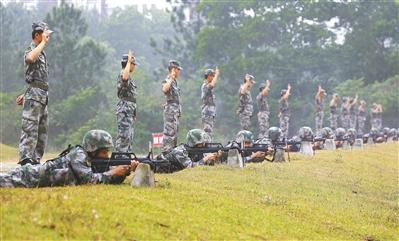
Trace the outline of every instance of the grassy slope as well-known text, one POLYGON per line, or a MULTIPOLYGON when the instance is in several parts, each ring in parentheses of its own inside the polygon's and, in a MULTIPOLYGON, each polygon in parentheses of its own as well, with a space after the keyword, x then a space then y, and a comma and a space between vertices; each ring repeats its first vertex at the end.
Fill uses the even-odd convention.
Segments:
POLYGON ((362 239, 397 240, 399 219, 398 196, 398 143, 383 144, 360 151, 322 151, 312 158, 308 158, 295 154, 291 154, 291 162, 279 164, 273 163, 251 164, 242 170, 228 168, 224 166, 195 168, 169 175, 157 175, 158 185, 156 189, 132 189, 129 185, 109 186, 104 185, 56 188, 28 189, 0 189, 1 215, 1 239, 116 239, 140 240, 147 239, 197 239, 201 240, 220 239, 253 239, 257 240, 284 239, 321 239, 358 240, 362 239))

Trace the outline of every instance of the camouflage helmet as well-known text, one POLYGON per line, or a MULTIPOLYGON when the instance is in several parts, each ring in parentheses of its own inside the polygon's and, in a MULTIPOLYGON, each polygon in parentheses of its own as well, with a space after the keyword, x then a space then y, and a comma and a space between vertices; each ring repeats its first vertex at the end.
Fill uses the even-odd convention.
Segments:
POLYGON ((375 137, 377 137, 379 133, 378 129, 375 128, 371 128, 370 133, 369 132, 370 136, 375 137))
POLYGON ((105 148, 109 149, 113 148, 113 143, 111 135, 107 132, 103 130, 90 130, 84 135, 82 143, 82 147, 88 152, 92 152, 105 148))
POLYGON ((335 134, 333 130, 329 127, 324 127, 323 129, 325 130, 327 134, 326 137, 328 139, 333 139, 335 138, 335 134))
POLYGON ((397 130, 395 128, 391 128, 393 129, 390 129, 388 136, 391 137, 396 137, 397 135, 397 130))
POLYGON ((327 140, 328 136, 328 133, 326 129, 324 128, 322 128, 318 133, 316 137, 319 138, 326 138, 327 140))
POLYGON ((384 135, 389 135, 390 129, 389 127, 385 127, 385 129, 384 127, 382 131, 384 135))
POLYGON ((355 129, 353 128, 351 128, 347 130, 347 135, 352 137, 356 137, 357 135, 357 133, 355 129))
POLYGON ((282 133, 280 128, 276 127, 270 127, 268 130, 268 136, 272 142, 278 141, 280 138, 281 137, 281 133, 282 133))
POLYGON ((344 128, 340 127, 336 129, 335 132, 337 138, 341 138, 345 135, 346 131, 344 128))
POLYGON ((188 146, 193 147, 198 144, 206 143, 210 141, 209 135, 204 131, 201 129, 192 129, 187 133, 186 140, 188 146))
POLYGON ((298 132, 298 136, 300 137, 302 141, 313 141, 313 132, 311 128, 306 126, 305 127, 301 127, 298 132))
POLYGON ((207 76, 213 75, 214 76, 215 75, 215 71, 212 69, 207 69, 204 73, 204 79, 207 79, 209 77, 207 76))
POLYGON ((236 136, 236 142, 240 143, 243 142, 253 142, 253 133, 250 131, 246 130, 242 130, 238 132, 236 136))

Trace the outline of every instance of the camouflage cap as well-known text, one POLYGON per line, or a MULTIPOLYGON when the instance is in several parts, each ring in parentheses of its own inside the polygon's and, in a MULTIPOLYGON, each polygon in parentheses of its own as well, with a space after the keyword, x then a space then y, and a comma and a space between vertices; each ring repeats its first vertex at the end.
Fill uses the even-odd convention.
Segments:
POLYGON ((212 69, 207 69, 204 73, 204 78, 206 79, 208 76, 213 75, 214 76, 215 75, 215 71, 212 69))
POLYGON ((253 142, 253 133, 250 131, 246 130, 242 130, 238 132, 236 136, 235 141, 239 143, 244 142, 253 142))
POLYGON ((280 93, 280 96, 283 96, 287 91, 287 89, 282 89, 280 93))
POLYGON ((314 137, 312 129, 310 127, 304 126, 306 127, 301 127, 298 132, 298 136, 300 137, 302 141, 313 141, 313 137, 314 137))
MULTIPOLYGON (((123 54, 122 57, 121 62, 122 64, 127 63, 128 59, 128 54, 123 54)), ((132 62, 134 65, 138 65, 138 64, 135 57, 133 55, 132 58, 132 62)))
POLYGON ((245 77, 246 80, 248 78, 252 83, 256 83, 254 80, 254 76, 249 74, 246 74, 245 77))
POLYGON ((171 68, 169 67, 180 69, 178 70, 182 70, 183 69, 180 64, 181 63, 176 60, 170 60, 169 63, 168 67, 171 68))
POLYGON ((265 83, 261 83, 259 87, 259 90, 262 91, 266 86, 266 84, 265 83))
POLYGON ((210 138, 208 134, 204 131, 201 129, 193 129, 189 131, 188 132, 186 138, 186 144, 191 147, 193 147, 198 144, 201 144, 210 142, 210 138))
POLYGON ((32 31, 44 31, 46 30, 51 33, 52 32, 54 32, 48 28, 48 24, 44 22, 40 21, 38 22, 36 22, 32 23, 32 31))
POLYGON ((270 127, 268 130, 268 136, 272 142, 278 141, 280 138, 281 137, 281 133, 282 133, 280 128, 276 127, 270 127))
POLYGON ((109 149, 113 148, 113 143, 111 135, 107 132, 103 130, 90 130, 84 135, 82 143, 82 147, 88 152, 92 152, 105 148, 109 148, 109 149))

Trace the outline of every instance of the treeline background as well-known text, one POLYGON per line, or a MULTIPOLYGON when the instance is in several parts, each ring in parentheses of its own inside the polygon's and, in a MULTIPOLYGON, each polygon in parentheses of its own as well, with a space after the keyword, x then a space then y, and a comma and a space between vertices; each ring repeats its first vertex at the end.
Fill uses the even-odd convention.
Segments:
MULTIPOLYGON (((134 144, 134 148, 144 152, 153 132, 163 132, 162 106, 164 99, 161 89, 161 81, 167 76, 166 66, 169 59, 178 59, 182 64, 184 69, 179 80, 182 95, 183 111, 179 133, 179 142, 183 142, 188 129, 202 128, 200 117, 200 90, 204 69, 219 66, 221 74, 216 88, 217 108, 215 140, 225 142, 239 132, 239 121, 235 113, 238 103, 238 89, 246 72, 254 75, 257 82, 252 90, 253 99, 257 95, 259 84, 267 79, 272 81, 269 102, 271 113, 271 125, 278 125, 278 100, 281 90, 289 83, 294 87, 290 99, 291 114, 290 135, 294 134, 300 126, 306 125, 314 128, 314 96, 319 84, 327 91, 324 124, 328 125, 328 103, 333 92, 338 92, 341 96, 356 96, 367 101, 368 111, 373 101, 383 104, 383 126, 398 127, 399 55, 399 37, 398 2, 380 1, 345 2, 273 1, 169 1, 171 11, 150 8, 140 12, 133 6, 115 9, 109 16, 102 16, 94 10, 81 9, 65 3, 51 9, 45 8, 39 4, 37 8, 29 10, 17 3, 0 4, 1 17, 0 26, 1 35, 0 70, 1 89, 0 118, 1 143, 17 145, 20 137, 22 108, 15 104, 15 97, 25 91, 23 60, 24 51, 31 41, 31 25, 33 21, 44 20, 55 31, 46 50, 50 66, 49 117, 49 150, 60 150, 68 144, 78 144, 86 131, 92 129, 106 129, 116 138, 116 78, 120 70, 120 58, 129 48, 133 50, 140 64, 133 75, 138 84, 138 105, 134 144)), ((257 134, 256 105, 251 128, 257 134)), ((368 119, 366 128, 371 128, 368 119)))

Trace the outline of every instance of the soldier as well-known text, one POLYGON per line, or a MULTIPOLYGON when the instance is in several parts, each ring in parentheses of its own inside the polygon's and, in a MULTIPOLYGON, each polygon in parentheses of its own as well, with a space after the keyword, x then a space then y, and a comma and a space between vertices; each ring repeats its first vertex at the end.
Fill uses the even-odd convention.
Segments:
POLYGON ((355 108, 358 101, 358 95, 355 95, 357 96, 353 99, 350 99, 349 104, 349 127, 353 129, 356 129, 356 115, 355 108))
POLYGON ((207 69, 204 74, 204 82, 201 88, 202 109, 201 114, 203 127, 204 131, 208 133, 208 135, 212 138, 213 129, 215 121, 216 111, 216 106, 214 90, 219 74, 219 70, 217 67, 215 70, 211 69, 207 69))
POLYGON ((236 113, 239 116, 241 128, 243 130, 249 130, 250 124, 250 118, 252 117, 253 111, 253 104, 252 97, 250 91, 254 83, 256 83, 254 80, 254 76, 247 74, 246 74, 244 79, 244 83, 240 86, 239 93, 239 107, 236 113))
POLYGON ((43 49, 49 44, 50 35, 53 31, 49 30, 47 24, 43 22, 37 22, 32 24, 32 41, 30 45, 26 50, 24 54, 25 80, 29 86, 25 93, 25 94, 18 96, 16 100, 17 105, 23 105, 22 120, 22 129, 19 147, 19 164, 24 165, 29 163, 34 164, 39 164, 44 152, 47 142, 48 120, 48 113, 47 109, 48 101, 48 65, 47 56, 43 49))
POLYGON ((323 121, 324 113, 323 111, 324 99, 326 95, 326 93, 324 89, 320 86, 319 85, 318 90, 315 96, 315 107, 316 105, 315 114, 316 134, 317 133, 322 129, 323 125, 323 121))
POLYGON ((160 160, 167 161, 169 165, 164 165, 156 166, 155 173, 171 173, 179 171, 188 168, 195 167, 201 165, 212 165, 220 159, 222 153, 213 153, 205 155, 198 155, 192 156, 188 153, 186 149, 186 145, 191 148, 200 148, 204 146, 204 144, 210 141, 209 135, 204 131, 200 129, 192 129, 187 133, 186 140, 186 144, 187 145, 182 144, 172 149, 166 154, 161 154, 155 159, 160 160))
POLYGON ((371 127, 376 129, 379 130, 382 128, 382 105, 375 103, 372 104, 371 113, 371 127))
POLYGON ((121 61, 122 69, 117 79, 117 94, 119 101, 117 104, 116 116, 117 116, 117 127, 116 152, 131 152, 132 150, 131 146, 133 141, 134 133, 134 129, 136 118, 136 104, 137 88, 135 82, 131 79, 130 74, 134 72, 136 65, 136 61, 130 49, 128 54, 123 55, 121 61))
POLYGON ((337 109, 339 98, 339 97, 337 93, 334 93, 330 102, 330 114, 329 118, 330 126, 334 131, 337 127, 338 129, 338 114, 337 109))
POLYGON ((288 138, 289 125, 290 113, 289 107, 288 100, 291 90, 291 86, 292 85, 288 84, 287 89, 284 89, 281 91, 279 103, 279 112, 278 116, 280 120, 280 127, 282 134, 282 138, 284 139, 288 138))
POLYGON ((124 165, 118 166, 104 173, 93 173, 90 165, 92 158, 109 158, 113 147, 112 138, 108 132, 101 130, 91 130, 86 133, 83 138, 82 146, 78 145, 65 151, 58 157, 48 161, 41 165, 31 165, 31 163, 16 168, 7 173, 0 173, 0 187, 26 187, 30 188, 39 187, 62 186, 70 185, 97 184, 101 183, 108 184, 118 184, 123 182, 126 177, 140 165, 148 165, 146 164, 140 164, 136 161, 131 160, 131 165, 124 165))
POLYGON ((258 139, 267 138, 267 134, 269 127, 269 113, 270 115, 269 108, 267 98, 270 88, 270 82, 268 79, 266 82, 261 84, 259 89, 259 93, 256 98, 258 107, 258 115, 257 113, 259 128, 259 132, 258 139))
POLYGON ((179 62, 175 60, 169 60, 168 72, 169 72, 167 77, 162 83, 162 90, 165 95, 166 99, 166 103, 164 105, 164 119, 163 142, 163 149, 164 155, 171 150, 177 145, 177 135, 179 124, 179 119, 181 115, 180 94, 180 88, 178 87, 177 80, 180 75, 180 72, 182 69, 179 62))
POLYGON ((350 105, 350 101, 349 97, 343 97, 343 101, 341 105, 341 120, 342 126, 344 129, 348 129, 350 125, 350 115, 349 111, 350 105))
POLYGON ((358 130, 357 128, 358 135, 362 136, 366 133, 364 133, 364 128, 366 120, 366 102, 363 100, 361 100, 360 103, 358 110, 357 116, 358 130))

